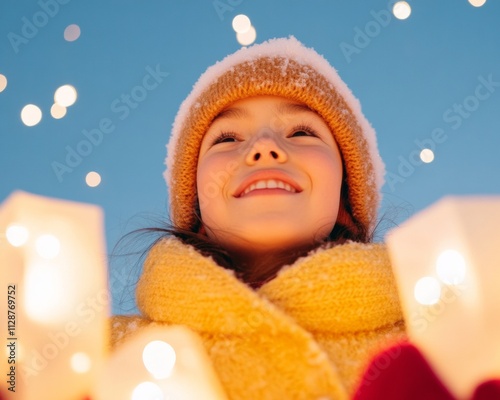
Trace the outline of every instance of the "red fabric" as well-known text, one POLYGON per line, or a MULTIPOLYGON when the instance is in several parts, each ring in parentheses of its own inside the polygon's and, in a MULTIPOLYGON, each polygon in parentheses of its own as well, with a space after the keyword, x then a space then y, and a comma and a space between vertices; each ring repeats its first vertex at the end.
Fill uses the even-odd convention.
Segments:
MULTIPOLYGON (((416 347, 408 343, 403 343, 386 350, 375 357, 365 372, 353 399, 356 400, 456 400, 436 375, 424 357, 416 347)), ((500 400, 500 380, 490 380, 479 385, 474 392, 471 400, 500 400)))
POLYGON ((353 400, 402 400, 439 400, 454 400, 454 398, 440 381, 418 349, 411 344, 403 343, 381 353, 374 358, 363 376, 362 380, 354 396, 353 400))
POLYGON ((500 399, 500 379, 496 380, 491 380, 483 383, 477 387, 474 393, 472 400, 487 400, 500 399))

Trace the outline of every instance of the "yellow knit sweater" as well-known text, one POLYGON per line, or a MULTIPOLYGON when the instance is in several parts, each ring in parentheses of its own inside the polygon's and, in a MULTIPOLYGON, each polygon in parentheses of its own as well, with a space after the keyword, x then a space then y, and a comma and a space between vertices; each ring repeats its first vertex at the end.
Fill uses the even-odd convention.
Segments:
POLYGON ((292 399, 346 399, 351 395, 366 364, 374 353, 404 337, 404 325, 397 292, 385 247, 380 244, 368 244, 349 243, 326 249, 320 249, 282 269, 275 279, 255 291, 235 278, 233 273, 217 265, 211 258, 200 255, 197 251, 173 238, 161 240, 149 253, 137 289, 137 300, 142 316, 117 316, 112 318, 112 344, 116 345, 145 325, 152 324, 185 325, 199 333, 229 399, 275 400, 292 399))

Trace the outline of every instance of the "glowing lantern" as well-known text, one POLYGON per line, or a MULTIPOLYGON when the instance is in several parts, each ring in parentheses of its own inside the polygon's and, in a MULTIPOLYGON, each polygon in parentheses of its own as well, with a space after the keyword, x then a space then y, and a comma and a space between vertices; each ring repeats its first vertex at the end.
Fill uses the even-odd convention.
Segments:
POLYGON ((431 207, 416 215, 388 234, 387 241, 405 315, 409 337, 424 354, 438 375, 457 398, 470 398, 475 386, 486 380, 500 376, 500 278, 500 197, 446 197, 431 207))
POLYGON ((0 207, 0 285, 3 299, 0 329, 3 333, 2 338, 6 343, 1 347, 8 350, 8 356, 0 359, 1 376, 8 378, 0 380, 0 392, 6 399, 41 400, 80 400, 89 394, 100 371, 105 354, 107 336, 107 319, 109 315, 109 303, 102 211, 97 206, 47 198, 22 192, 14 192, 0 207))
POLYGON ((203 400, 226 400, 227 398, 212 367, 211 362, 199 337, 185 326, 151 326, 144 328, 123 344, 111 355, 101 376, 93 399, 100 400, 131 399, 151 400, 156 399, 203 400))

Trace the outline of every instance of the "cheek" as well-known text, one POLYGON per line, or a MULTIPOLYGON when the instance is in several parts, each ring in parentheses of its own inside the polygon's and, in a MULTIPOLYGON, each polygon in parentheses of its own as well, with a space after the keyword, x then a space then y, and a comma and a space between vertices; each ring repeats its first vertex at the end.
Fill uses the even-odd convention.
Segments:
POLYGON ((307 158, 310 171, 311 180, 329 193, 338 192, 339 194, 343 175, 343 168, 341 158, 339 153, 330 149, 321 149, 320 151, 315 151, 310 153, 307 158))
POLYGON ((221 188, 217 184, 212 177, 215 170, 213 164, 206 160, 198 164, 197 179, 197 194, 199 202, 200 209, 202 216, 208 212, 211 201, 212 203, 220 194, 221 188))
POLYGON ((228 195, 228 185, 237 168, 236 162, 230 157, 218 154, 214 154, 199 161, 197 172, 197 191, 200 207, 203 219, 204 209, 206 214, 212 205, 213 206, 219 201, 228 195))
POLYGON ((340 157, 337 153, 325 152, 318 152, 314 157, 310 164, 313 188, 316 195, 315 202, 315 211, 320 219, 321 215, 324 219, 333 220, 334 223, 338 213, 343 173, 342 163, 340 157))

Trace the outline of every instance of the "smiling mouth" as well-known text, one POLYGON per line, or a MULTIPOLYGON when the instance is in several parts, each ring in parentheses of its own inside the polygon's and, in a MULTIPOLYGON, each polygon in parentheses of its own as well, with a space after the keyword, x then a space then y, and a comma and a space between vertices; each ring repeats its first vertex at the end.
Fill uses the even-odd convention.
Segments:
MULTIPOLYGON (((250 193, 261 190, 267 189, 276 189, 276 192, 280 192, 297 193, 297 190, 289 184, 280 180, 276 179, 269 179, 265 180, 259 180, 255 182, 250 185, 241 193, 239 197, 243 197, 250 193)), ((269 190, 267 190, 264 192, 269 193, 269 190)))

